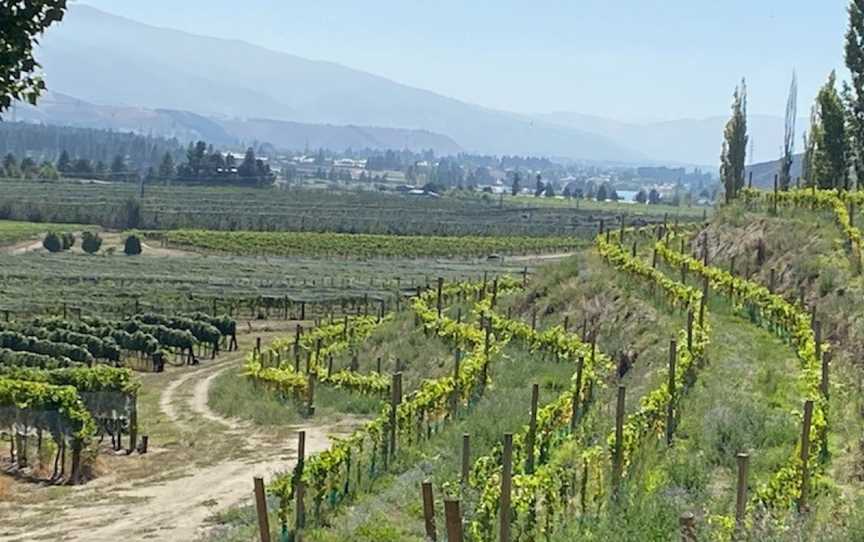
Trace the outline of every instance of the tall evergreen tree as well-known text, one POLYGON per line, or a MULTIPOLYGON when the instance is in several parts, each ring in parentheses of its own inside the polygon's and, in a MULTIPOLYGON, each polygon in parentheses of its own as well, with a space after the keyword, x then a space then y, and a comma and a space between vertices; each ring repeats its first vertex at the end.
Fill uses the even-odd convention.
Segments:
POLYGON ((112 179, 120 181, 125 180, 127 172, 127 169, 124 156, 118 154, 114 158, 111 165, 110 171, 112 179))
POLYGON ((845 40, 845 62, 850 72, 851 86, 844 81, 843 88, 843 95, 847 110, 848 118, 849 136, 852 144, 849 158, 852 162, 858 183, 864 182, 864 0, 850 0, 848 8, 849 22, 845 40))
POLYGON ((788 190, 791 184, 791 169, 793 161, 795 133, 795 128, 797 113, 797 78, 794 70, 787 100, 785 122, 783 155, 780 162, 779 188, 784 191, 788 190))
POLYGON ((238 169, 238 175, 243 178, 249 179, 255 177, 257 172, 255 152, 253 148, 249 147, 246 152, 244 159, 238 169))
POLYGON ((71 159, 68 151, 64 150, 61 153, 57 163, 57 170, 62 174, 69 172, 71 168, 71 159))
POLYGON ((744 185, 744 177, 746 150, 748 140, 747 129, 747 93, 745 81, 742 79, 741 85, 736 88, 733 94, 732 115, 724 130, 724 140, 722 148, 720 172, 722 181, 724 185, 726 202, 729 203, 736 198, 738 192, 744 185))
POLYGON ((846 117, 843 105, 836 89, 836 74, 832 70, 828 79, 817 95, 815 106, 815 113, 816 126, 811 128, 810 138, 812 147, 810 166, 811 183, 821 188, 848 189, 848 145, 846 129, 846 117))
POLYGON ((520 179, 520 175, 518 171, 514 173, 513 181, 511 188, 511 193, 514 197, 519 194, 521 190, 520 179))
POLYGON ((174 160, 172 156, 169 152, 166 152, 163 157, 158 170, 158 176, 160 180, 167 183, 174 178, 176 171, 174 160))

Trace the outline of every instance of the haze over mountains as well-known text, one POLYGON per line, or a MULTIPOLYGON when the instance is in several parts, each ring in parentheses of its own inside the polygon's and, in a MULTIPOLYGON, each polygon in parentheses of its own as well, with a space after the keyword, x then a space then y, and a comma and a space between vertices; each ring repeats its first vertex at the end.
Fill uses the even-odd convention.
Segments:
MULTIPOLYGON (((724 117, 635 125, 585 115, 562 113, 528 116, 488 109, 329 62, 315 61, 237 41, 192 35, 179 31, 153 27, 75 3, 62 23, 45 34, 39 53, 51 91, 83 100, 77 114, 74 108, 51 108, 48 100, 34 115, 45 121, 79 124, 99 118, 105 127, 174 132, 168 135, 198 134, 219 143, 220 139, 269 142, 287 148, 316 147, 433 148, 441 154, 464 151, 501 154, 530 154, 585 160, 630 163, 664 162, 715 166, 718 162, 724 117)), ((753 117, 752 124, 759 159, 773 158, 782 136, 782 118, 753 117)))

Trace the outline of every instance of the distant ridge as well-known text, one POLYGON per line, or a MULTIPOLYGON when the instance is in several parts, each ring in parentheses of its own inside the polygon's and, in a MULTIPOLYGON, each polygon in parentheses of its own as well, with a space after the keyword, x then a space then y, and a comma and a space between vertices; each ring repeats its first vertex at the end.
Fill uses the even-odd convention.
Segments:
MULTIPOLYGON (((525 116, 484 108, 330 62, 315 61, 237 41, 198 36, 179 31, 150 26, 79 4, 72 4, 63 22, 45 34, 38 55, 45 69, 48 88, 95 104, 185 111, 211 118, 269 119, 305 124, 329 124, 339 126, 370 126, 425 131, 445 136, 467 151, 499 154, 552 156, 594 161, 645 162, 649 157, 607 137, 525 116)), ((380 132, 369 130, 363 138, 383 137, 380 132)))
POLYGON ((48 93, 40 102, 39 106, 17 105, 12 115, 15 120, 30 122, 107 129, 176 138, 182 141, 203 140, 218 145, 233 145, 257 143, 269 143, 280 149, 296 150, 324 148, 339 151, 348 149, 399 150, 407 149, 416 152, 432 149, 437 155, 450 155, 460 153, 463 149, 450 138, 424 130, 412 130, 359 126, 341 126, 258 119, 218 119, 180 110, 97 105, 62 94, 48 93))

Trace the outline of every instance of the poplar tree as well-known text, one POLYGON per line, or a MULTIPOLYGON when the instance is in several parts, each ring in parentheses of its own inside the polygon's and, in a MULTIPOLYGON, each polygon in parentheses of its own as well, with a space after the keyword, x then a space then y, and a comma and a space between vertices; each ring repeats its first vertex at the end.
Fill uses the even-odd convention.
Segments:
POLYGON ((744 177, 746 150, 748 140, 747 129, 747 97, 746 82, 742 79, 741 84, 733 91, 732 114, 724 129, 724 140, 722 148, 720 172, 725 191, 725 199, 727 204, 737 197, 738 192, 744 185, 744 177))
POLYGON ((849 22, 845 40, 844 54, 846 65, 850 72, 851 86, 844 81, 843 88, 843 97, 846 105, 849 135, 852 144, 849 156, 855 171, 857 180, 864 181, 864 0, 851 0, 848 7, 849 22))
POLYGON ((793 161, 796 117, 797 115, 797 78, 794 70, 787 100, 785 122, 783 155, 780 162, 779 188, 784 191, 788 190, 791 184, 791 169, 793 161))

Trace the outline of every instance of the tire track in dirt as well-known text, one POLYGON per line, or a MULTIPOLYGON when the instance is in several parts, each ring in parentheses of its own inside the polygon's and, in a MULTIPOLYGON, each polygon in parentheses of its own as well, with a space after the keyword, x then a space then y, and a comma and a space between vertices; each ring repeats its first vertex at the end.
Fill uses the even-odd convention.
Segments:
MULTIPOLYGON (((183 429, 191 428, 193 421, 185 420, 180 411, 224 428, 215 438, 226 438, 240 454, 209 465, 187 468, 175 473, 159 473, 148 479, 95 488, 95 484, 73 489, 73 495, 62 503, 62 507, 34 529, 18 532, 13 529, 7 530, 0 540, 26 541, 40 538, 87 542, 152 539, 185 541, 198 539, 208 531, 207 519, 216 513, 252 500, 252 478, 257 475, 271 480, 276 474, 293 468, 296 461, 296 437, 274 444, 243 422, 224 418, 212 411, 207 403, 210 387, 216 377, 242 359, 241 355, 220 361, 212 365, 191 370, 175 379, 164 389, 159 401, 160 410, 174 423, 183 429), (178 397, 178 393, 190 380, 197 378, 192 394, 178 397)), ((331 434, 345 434, 354 424, 354 420, 343 420, 339 426, 299 426, 293 429, 306 431, 306 447, 308 455, 318 453, 329 447, 331 434)))

